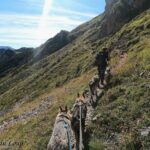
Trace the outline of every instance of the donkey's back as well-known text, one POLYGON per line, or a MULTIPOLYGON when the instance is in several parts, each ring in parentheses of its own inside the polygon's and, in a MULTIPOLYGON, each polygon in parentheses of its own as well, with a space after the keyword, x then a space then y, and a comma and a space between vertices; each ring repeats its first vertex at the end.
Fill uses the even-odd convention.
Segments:
POLYGON ((53 132, 50 140, 48 146, 48 150, 69 150, 69 146, 73 150, 77 149, 75 147, 76 143, 75 145, 75 139, 71 126, 71 121, 68 119, 64 117, 60 117, 59 114, 56 119, 53 132))

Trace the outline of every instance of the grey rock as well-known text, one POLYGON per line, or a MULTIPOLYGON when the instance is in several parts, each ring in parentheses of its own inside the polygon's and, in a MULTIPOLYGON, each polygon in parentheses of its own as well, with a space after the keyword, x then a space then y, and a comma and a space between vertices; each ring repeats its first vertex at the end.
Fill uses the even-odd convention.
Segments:
POLYGON ((150 134, 150 127, 145 127, 147 128, 140 129, 141 136, 149 136, 150 134))

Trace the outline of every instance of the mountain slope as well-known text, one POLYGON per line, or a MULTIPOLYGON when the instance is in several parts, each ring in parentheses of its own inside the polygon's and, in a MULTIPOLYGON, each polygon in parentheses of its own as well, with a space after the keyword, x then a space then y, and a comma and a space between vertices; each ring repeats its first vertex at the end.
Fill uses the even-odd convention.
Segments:
POLYGON ((100 101, 94 115, 100 115, 96 122, 94 122, 89 126, 89 130, 91 137, 89 145, 91 149, 97 149, 101 148, 114 149, 125 147, 127 150, 129 146, 136 150, 136 145, 142 142, 145 147, 148 147, 148 138, 139 136, 139 130, 150 125, 149 114, 149 96, 150 61, 149 46, 150 38, 150 10, 147 10, 127 23, 123 25, 119 31, 115 34, 110 35, 104 38, 98 38, 103 22, 105 14, 102 15, 95 18, 91 21, 82 25, 71 32, 73 34, 78 35, 77 38, 57 51, 35 63, 29 62, 11 71, 6 75, 0 78, 0 115, 0 121, 6 121, 12 118, 19 118, 26 112, 27 114, 44 103, 45 101, 50 100, 47 102, 53 101, 53 105, 43 110, 36 115, 30 117, 26 120, 18 122, 1 133, 0 140, 7 139, 5 140, 12 139, 25 142, 21 149, 45 149, 51 134, 53 124, 59 105, 64 103, 70 106, 75 99, 76 93, 86 88, 91 77, 95 74, 96 70, 93 66, 94 58, 96 53, 101 50, 101 47, 106 46, 111 50, 111 66, 113 75, 109 89, 106 89, 105 94, 100 101))
POLYGON ((143 133, 148 131, 150 124, 149 114, 150 114, 149 108, 150 87, 150 52, 149 54, 150 46, 150 27, 149 29, 150 21, 149 19, 150 15, 150 10, 148 10, 124 26, 120 31, 110 38, 108 38, 106 43, 113 50, 111 54, 112 56, 111 62, 110 64, 112 69, 113 77, 109 86, 109 88, 105 93, 102 99, 100 100, 95 112, 95 116, 97 116, 97 120, 90 125, 89 130, 91 133, 91 139, 90 143, 91 149, 123 149, 140 149, 141 146, 143 150, 149 149, 150 143, 149 139, 149 135, 142 136, 143 133))
POLYGON ((69 44, 73 41, 81 36, 86 32, 90 30, 92 28, 100 26, 98 24, 100 23, 103 16, 104 15, 99 15, 101 16, 98 16, 90 21, 81 25, 75 29, 70 32, 66 31, 63 30, 58 33, 57 35, 52 38, 51 38, 44 43, 39 47, 35 49, 35 56, 37 60, 41 59, 48 56, 53 53, 60 50, 62 48, 69 44))
POLYGON ((9 73, 9 72, 14 70, 18 68, 16 67, 19 67, 27 63, 31 60, 32 57, 33 59, 33 48, 21 48, 17 50, 0 50, 0 76, 4 76, 9 73))
MULTIPOLYGON (((91 31, 90 27, 97 23, 96 20, 100 21, 101 20, 101 16, 96 17, 98 18, 93 19, 91 25, 87 25, 90 23, 88 23, 85 25, 81 26, 81 31, 77 28, 78 29, 73 30, 71 34, 75 35, 77 34, 81 35, 75 40, 70 43, 66 46, 52 54, 40 60, 35 63, 32 62, 32 60, 16 69, 3 78, 1 78, 1 82, 0 87, 1 91, 1 95, 0 99, 3 99, 5 96, 5 101, 0 101, 1 105, 0 105, 1 110, 5 109, 4 107, 2 108, 1 106, 4 105, 9 108, 15 103, 13 102, 22 101, 27 94, 28 96, 27 101, 29 101, 33 100, 41 94, 54 88, 62 85, 66 82, 75 77, 86 71, 87 71, 87 69, 92 67, 92 63, 91 59, 92 55, 89 55, 92 53, 90 43, 88 44, 87 38, 91 32, 91 31), (13 93, 16 93, 16 89, 18 93, 14 95, 13 93), (85 32, 83 35, 83 33, 81 34, 80 32, 85 32), (87 63, 91 61, 90 65, 87 63), (85 45, 84 43, 80 41, 84 41, 85 45), (87 32, 84 31, 88 30, 87 32), (11 78, 9 77, 12 76, 11 78)), ((48 50, 49 49, 45 49, 44 51, 48 50)), ((45 42, 48 43, 49 41, 45 42)))

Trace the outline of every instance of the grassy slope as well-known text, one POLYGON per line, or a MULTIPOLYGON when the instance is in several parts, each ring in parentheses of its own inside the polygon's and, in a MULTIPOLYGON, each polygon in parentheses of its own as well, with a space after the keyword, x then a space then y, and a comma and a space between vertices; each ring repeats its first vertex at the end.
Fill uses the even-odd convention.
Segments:
MULTIPOLYGON (((92 53, 90 46, 91 43, 87 41, 88 39, 90 27, 95 25, 95 24, 101 20, 101 16, 95 18, 89 23, 84 24, 72 31, 72 34, 76 34, 79 32, 89 30, 84 34, 80 36, 74 41, 62 49, 40 61, 33 65, 29 63, 17 68, 6 76, 2 78, 0 78, 0 110, 6 110, 11 108, 15 103, 15 102, 22 101, 28 102, 33 100, 42 94, 49 91, 49 92, 54 88, 62 85, 66 82, 78 76, 91 68, 92 60, 94 59, 92 59, 94 55, 90 54, 92 53), (5 101, 2 100, 5 99, 5 101)), ((95 28, 97 27, 92 27, 95 28)))
MULTIPOLYGON (((15 116, 24 112, 26 112, 40 104, 44 101, 45 97, 53 95, 55 95, 55 102, 49 110, 46 110, 42 113, 36 117, 33 117, 25 122, 22 122, 11 127, 0 135, 0 141, 4 141, 3 140, 7 141, 12 140, 19 141, 24 143, 24 145, 19 148, 26 150, 33 149, 31 150, 37 149, 42 150, 46 149, 47 144, 51 134, 53 125, 55 120, 55 117, 58 111, 58 107, 61 105, 66 105, 71 107, 75 100, 78 91, 79 92, 84 90, 88 85, 87 81, 94 75, 95 71, 93 68, 92 70, 81 76, 72 80, 68 83, 63 86, 64 87, 53 89, 55 90, 50 93, 45 94, 41 96, 43 97, 38 98, 34 101, 30 102, 29 104, 25 104, 18 109, 12 113, 8 113, 6 117, 15 116)), ((15 149, 20 149, 17 147, 15 147, 15 149)))
POLYGON ((121 60, 117 55, 112 52, 111 66, 115 71, 109 88, 103 97, 100 101, 95 113, 95 115, 99 114, 100 116, 96 122, 91 124, 89 128, 91 132, 91 141, 90 145, 92 150, 107 149, 138 149, 135 147, 139 144, 143 144, 143 149, 148 149, 150 146, 150 141, 146 138, 141 137, 139 133, 139 129, 150 126, 150 113, 149 109, 150 105, 149 100, 150 102, 150 72, 150 18, 150 11, 148 11, 137 17, 132 21, 128 24, 123 27, 117 34, 112 37, 108 39, 107 44, 112 46, 117 50, 127 52, 127 57, 125 61, 118 68, 118 65, 121 60), (144 72, 143 76, 139 75, 144 72))
MULTIPOLYGON (((88 50, 87 48, 88 46, 83 47, 82 39, 87 37, 88 33, 87 33, 82 36, 80 36, 77 40, 65 47, 63 49, 33 65, 29 64, 26 64, 18 68, 11 72, 6 76, 0 79, 0 93, 1 91, 0 100, 0 111, 6 111, 10 109, 14 111, 0 116, 0 121, 2 121, 12 117, 15 117, 22 113, 30 111, 38 106, 43 103, 44 99, 47 99, 47 95, 56 95, 57 99, 53 99, 57 102, 55 103, 50 110, 45 110, 45 112, 38 116, 34 118, 32 116, 31 120, 27 120, 27 123, 22 123, 18 124, 7 130, 2 134, 0 136, 0 140, 8 141, 10 139, 25 141, 25 146, 24 144, 23 149, 45 149, 51 132, 54 120, 58 110, 59 105, 66 103, 66 104, 71 105, 75 99, 75 97, 78 91, 83 90, 88 83, 87 81, 92 77, 93 73, 86 78, 84 74, 79 80, 78 78, 72 81, 69 81, 86 72, 91 68, 92 58, 90 46, 88 50), (64 88, 59 86, 69 82, 64 88), (66 87, 71 92, 67 93, 65 90, 66 87), (15 108, 17 102, 21 106, 15 108), (59 90, 54 91, 57 86, 59 90), (44 127, 45 131, 42 131, 44 127)), ((93 19, 91 25, 89 23, 85 24, 73 31, 74 32, 81 32, 78 30, 86 30, 90 28, 90 26, 94 24, 96 20, 101 20, 101 17, 96 17, 98 18, 93 19)))
MULTIPOLYGON (((111 83, 110 89, 106 93, 99 103, 95 114, 100 114, 101 116, 96 123, 91 124, 89 128, 92 132, 91 133, 92 138, 90 144, 91 149, 97 149, 109 146, 107 145, 111 143, 111 147, 115 147, 114 141, 119 144, 117 145, 126 147, 134 144, 134 132, 136 135, 136 128, 140 128, 144 126, 149 126, 150 122, 148 117, 149 111, 148 112, 149 98, 149 84, 150 56, 149 52, 150 46, 149 41, 150 27, 150 11, 147 11, 125 26, 115 35, 102 40, 98 40, 93 43, 90 42, 90 37, 96 30, 96 28, 86 32, 83 36, 79 37, 76 41, 72 43, 58 52, 44 59, 32 66, 23 66, 5 77, 0 79, 1 82, 0 87, 3 93, 0 97, 0 109, 5 110, 12 107, 17 101, 26 100, 14 114, 15 115, 24 112, 24 110, 28 111, 29 105, 33 106, 43 102, 38 98, 45 93, 51 94, 53 92, 53 88, 60 86, 67 82, 64 86, 72 89, 70 93, 62 92, 58 102, 56 102, 52 108, 44 113, 26 122, 26 124, 21 123, 14 126, 1 134, 0 140, 8 139, 21 140, 25 141, 25 144, 22 149, 45 149, 51 133, 53 124, 58 107, 61 103, 65 103, 71 105, 77 92, 83 90, 87 85, 90 78, 91 78, 95 71, 87 72, 87 70, 91 69, 93 60, 95 53, 94 49, 99 49, 103 46, 107 45, 109 47, 122 51, 127 51, 128 55, 127 60, 121 68, 117 68, 111 83), (110 139, 111 133, 115 133, 114 140, 110 139), (143 77, 139 77, 139 73, 146 71, 143 77), (76 77, 80 75, 82 76, 73 80, 69 80, 76 77), (144 30, 138 26, 144 25, 144 30), (139 39, 134 39, 139 36, 139 39), (120 142, 117 137, 120 137, 120 142)), ((119 60, 118 56, 112 52, 112 67, 116 67, 115 65, 119 60)), ((56 89, 55 94, 60 93, 64 87, 56 89)), ((11 114, 7 114, 6 117, 12 116, 11 114)), ((4 119, 3 115, 0 119, 4 119)))

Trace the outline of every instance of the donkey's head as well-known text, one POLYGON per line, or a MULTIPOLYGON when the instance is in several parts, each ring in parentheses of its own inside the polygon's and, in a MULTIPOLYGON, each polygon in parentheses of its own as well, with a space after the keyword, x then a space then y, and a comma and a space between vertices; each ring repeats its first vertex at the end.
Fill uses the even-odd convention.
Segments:
POLYGON ((86 96, 84 92, 83 92, 81 96, 80 93, 77 93, 77 97, 76 102, 80 102, 84 103, 85 101, 86 96))
POLYGON ((66 113, 67 115, 68 110, 67 106, 64 107, 60 106, 59 109, 60 113, 66 113))
MULTIPOLYGON (((83 106, 86 106, 85 95, 85 94, 84 92, 81 96, 78 92, 77 97, 77 98, 73 107, 72 112, 72 126, 74 126, 78 127, 78 122, 79 124, 78 120, 79 122, 80 112, 80 105, 83 109, 83 106)), ((81 110, 84 111, 84 109, 81 110)))
POLYGON ((64 107, 60 106, 59 109, 59 115, 58 113, 57 118, 60 117, 58 118, 63 118, 64 117, 68 119, 69 121, 71 118, 71 116, 67 106, 64 107))

